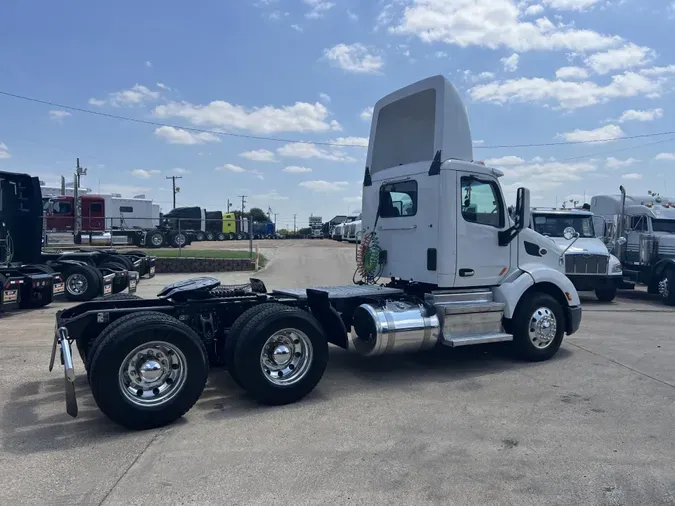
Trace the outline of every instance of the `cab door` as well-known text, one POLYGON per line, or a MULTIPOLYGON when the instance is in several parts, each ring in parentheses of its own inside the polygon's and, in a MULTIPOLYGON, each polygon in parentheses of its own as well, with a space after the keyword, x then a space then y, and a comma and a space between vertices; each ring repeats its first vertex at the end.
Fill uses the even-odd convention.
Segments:
POLYGON ((456 234, 456 260, 455 287, 478 287, 498 285, 509 270, 511 248, 499 245, 498 234, 508 227, 507 210, 501 190, 496 178, 483 174, 460 171, 457 172, 458 203, 456 234))

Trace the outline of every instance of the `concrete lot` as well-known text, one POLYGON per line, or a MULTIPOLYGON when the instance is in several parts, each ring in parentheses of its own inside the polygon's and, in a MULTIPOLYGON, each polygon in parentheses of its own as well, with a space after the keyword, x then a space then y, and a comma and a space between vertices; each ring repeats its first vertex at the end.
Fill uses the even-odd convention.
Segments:
MULTIPOLYGON (((214 371, 200 401, 183 420, 164 429, 132 433, 107 422, 92 401, 84 376, 77 380, 81 416, 74 420, 65 413, 62 372, 47 373, 55 310, 63 304, 28 313, 19 313, 0 317, 0 397, 3 411, 0 420, 0 504, 196 504, 389 504, 646 505, 675 504, 675 339, 675 313, 640 291, 606 305, 586 298, 581 331, 566 340, 555 360, 537 364, 515 362, 491 347, 443 351, 437 354, 365 360, 333 347, 327 372, 317 389, 301 403, 278 408, 258 407, 233 385, 225 371, 214 371)), ((267 247, 272 262, 259 276, 271 287, 351 283, 354 249, 327 241, 280 241, 267 247)), ((150 298, 166 283, 186 277, 163 275, 141 282, 139 293, 150 298)), ((219 274, 223 282, 246 281, 247 274, 219 274)))

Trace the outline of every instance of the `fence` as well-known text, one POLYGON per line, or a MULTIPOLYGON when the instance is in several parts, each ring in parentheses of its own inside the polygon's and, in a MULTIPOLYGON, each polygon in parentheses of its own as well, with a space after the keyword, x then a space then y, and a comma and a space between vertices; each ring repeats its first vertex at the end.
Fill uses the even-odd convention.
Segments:
POLYGON ((277 229, 273 223, 253 221, 247 218, 234 220, 191 218, 155 218, 122 216, 111 218, 83 216, 81 220, 80 234, 74 235, 75 219, 71 216, 51 216, 42 217, 43 243, 44 247, 113 247, 132 246, 142 249, 156 249, 159 256, 197 257, 204 256, 207 251, 210 258, 218 258, 218 251, 224 252, 222 258, 256 258, 254 242, 272 239, 286 239, 311 237, 311 232, 300 234, 277 229))

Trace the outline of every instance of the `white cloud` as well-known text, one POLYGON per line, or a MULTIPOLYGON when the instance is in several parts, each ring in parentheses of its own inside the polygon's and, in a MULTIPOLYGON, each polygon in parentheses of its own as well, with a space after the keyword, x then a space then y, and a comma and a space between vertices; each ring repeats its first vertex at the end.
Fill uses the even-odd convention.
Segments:
POLYGON ((369 73, 374 74, 379 73, 384 65, 384 60, 375 49, 370 48, 360 43, 349 44, 340 43, 329 49, 324 49, 324 55, 330 62, 333 65, 348 72, 357 73, 369 73))
POLYGON ((351 197, 343 197, 343 201, 347 203, 358 203, 362 202, 362 196, 353 196, 351 197))
POLYGON ((149 61, 145 61, 145 66, 148 68, 152 68, 153 66, 151 62, 149 61))
POLYGON ((503 169, 505 173, 503 188, 509 202, 514 202, 517 188, 523 186, 528 187, 533 195, 554 189, 571 182, 580 181, 587 178, 596 171, 596 166, 592 163, 587 161, 579 162, 567 162, 549 161, 545 162, 529 163, 523 165, 505 168, 503 169))
POLYGON ((239 105, 234 105, 224 101, 213 101, 205 105, 194 105, 187 102, 173 102, 155 107, 154 114, 160 118, 178 117, 186 119, 195 125, 204 126, 209 126, 250 131, 255 133, 268 134, 282 132, 320 132, 332 130, 337 131, 341 130, 340 124, 334 120, 328 120, 329 112, 325 105, 319 102, 313 103, 297 102, 290 106, 275 107, 270 105, 249 109, 239 105))
POLYGON ((638 173, 626 173, 628 174, 624 174, 620 177, 623 179, 630 180, 638 180, 642 179, 642 174, 638 173))
POLYGON ((483 80, 487 80, 492 79, 496 76, 494 73, 486 71, 481 72, 475 75, 471 70, 467 69, 468 70, 459 71, 465 81, 476 82, 483 80))
MULTIPOLYGON (((494 49, 505 48, 520 52, 539 50, 597 51, 616 46, 622 39, 616 36, 607 36, 591 30, 578 29, 562 24, 555 25, 545 17, 537 19, 533 22, 521 20, 522 13, 513 0, 456 0, 452 1, 432 0, 413 0, 412 5, 404 9, 399 24, 389 29, 392 33, 404 35, 415 35, 425 42, 443 42, 461 47, 478 46, 494 49)), ((389 12, 388 20, 392 17, 389 12)))
POLYGON ((9 149, 7 145, 1 142, 0 143, 0 159, 7 159, 11 158, 12 155, 9 153, 9 149))
POLYGON ((158 127, 154 132, 156 136, 165 140, 171 144, 194 145, 203 144, 209 142, 221 142, 220 138, 213 134, 206 132, 192 132, 183 129, 167 126, 158 127))
POLYGON ((253 199, 266 201, 277 200, 277 201, 282 200, 288 200, 290 197, 280 195, 276 190, 272 190, 265 194, 253 195, 251 198, 253 199))
MULTIPOLYGON (((655 156, 654 158, 655 160, 666 161, 675 161, 675 153, 667 153, 663 152, 665 153, 660 153, 655 156)), ((2 147, 1 143, 0 145, 0 149, 2 147)))
POLYGON ((305 14, 305 17, 309 19, 316 19, 324 17, 325 13, 329 10, 335 5, 334 3, 322 0, 303 0, 305 4, 306 4, 310 7, 310 11, 305 14))
POLYGON ((506 72, 515 72, 518 68, 519 61, 520 57, 517 53, 513 53, 511 56, 500 59, 501 64, 502 62, 503 67, 506 72))
POLYGON ((473 146, 478 146, 483 145, 485 141, 483 140, 473 140, 472 142, 473 146))
POLYGON ((436 51, 434 55, 435 55, 436 58, 446 58, 448 57, 448 53, 444 51, 436 51))
POLYGON ((140 105, 146 102, 150 102, 156 100, 160 97, 160 93, 156 91, 151 90, 145 86, 138 84, 135 85, 129 89, 116 92, 109 93, 106 99, 99 99, 93 98, 89 99, 89 104, 97 106, 110 105, 114 107, 131 106, 135 106, 140 105))
POLYGON ((156 85, 156 86, 160 88, 168 91, 172 91, 172 88, 168 86, 161 82, 157 82, 156 85))
POLYGON ((582 11, 586 10, 603 1, 604 0, 543 0, 544 4, 554 9, 562 11, 582 11))
POLYGON ((331 98, 330 95, 327 94, 322 92, 323 93, 319 93, 320 100, 324 103, 326 103, 326 104, 331 102, 331 98))
POLYGON ((619 126, 610 124, 591 130, 574 129, 576 130, 556 135, 568 142, 607 142, 613 139, 623 137, 624 133, 619 126))
POLYGON ((154 175, 160 174, 162 172, 159 170, 151 170, 139 169, 135 169, 131 171, 131 174, 135 177, 142 179, 149 179, 154 175))
POLYGON ((502 104, 512 102, 557 102, 559 107, 566 109, 574 109, 607 102, 612 99, 645 95, 651 97, 656 97, 662 92, 664 80, 654 80, 644 75, 632 72, 627 72, 622 74, 612 76, 610 83, 602 85, 589 81, 576 82, 560 80, 549 80, 542 78, 520 78, 493 82, 476 86, 468 90, 469 96, 477 102, 490 102, 502 104))
POLYGON ((292 173, 307 173, 312 172, 312 169, 307 167, 299 166, 288 166, 282 169, 283 172, 292 173))
POLYGON ((350 20, 353 21, 358 21, 359 17, 357 14, 348 9, 347 12, 347 14, 350 20))
POLYGON ((662 76, 668 74, 675 74, 675 65, 670 65, 663 67, 653 67, 639 70, 640 75, 655 76, 662 76))
POLYGON ((71 116, 71 113, 67 111, 63 110, 52 110, 48 111, 48 113, 51 119, 53 119, 57 121, 61 121, 65 118, 71 116))
POLYGON ((526 161, 524 159, 513 155, 510 155, 497 158, 489 158, 484 161, 487 166, 494 166, 513 165, 517 165, 522 164, 526 161))
POLYGON ((259 149, 255 150, 252 150, 240 153, 239 156, 253 161, 264 162, 277 162, 277 161, 273 152, 265 149, 259 149))
POLYGON ((362 110, 360 114, 360 118, 364 121, 371 121, 374 110, 374 107, 366 107, 366 108, 362 110))
POLYGON ((627 69, 647 64, 654 57, 653 52, 649 47, 639 46, 633 43, 629 43, 620 48, 612 49, 594 54, 585 59, 585 64, 599 74, 606 74, 614 70, 627 69))
POLYGON ((632 165, 640 161, 632 157, 624 160, 620 160, 614 157, 608 157, 605 162, 605 166, 610 169, 615 169, 632 165))
POLYGON ((228 163, 217 167, 213 170, 225 172, 228 171, 238 173, 246 172, 246 169, 243 168, 239 166, 231 164, 228 163))
POLYGON ((307 159, 316 158, 333 161, 348 162, 356 162, 357 159, 343 151, 335 149, 327 149, 319 148, 314 144, 310 143, 298 142, 287 144, 277 149, 277 153, 282 157, 286 157, 307 159))
POLYGON ((102 193, 117 193, 123 196, 131 196, 145 193, 149 192, 153 190, 153 188, 136 186, 134 185, 128 185, 113 183, 104 183, 100 185, 100 189, 102 193))
POLYGON ((628 121, 639 121, 644 122, 662 118, 664 111, 660 107, 655 109, 647 110, 628 110, 624 111, 618 121, 622 123, 628 121))
POLYGON ((303 28, 296 24, 292 24, 291 27, 293 29, 298 32, 303 32, 303 28))
POLYGON ((312 181, 306 181, 299 183, 300 187, 306 188, 314 191, 326 193, 330 192, 343 191, 347 188, 349 182, 343 181, 334 181, 314 180, 312 181))
POLYGON ((264 180, 264 175, 261 171, 255 170, 250 170, 252 171, 248 171, 256 178, 262 180, 264 180))
POLYGON ((340 145, 355 146, 364 147, 368 147, 369 139, 368 137, 355 137, 339 137, 330 141, 333 144, 340 145))
POLYGON ((544 7, 541 5, 537 4, 529 6, 525 9, 524 14, 526 16, 534 16, 539 14, 544 11, 544 7))
POLYGON ((573 66, 568 66, 557 69, 555 74, 557 79, 584 79, 588 78, 589 74, 587 70, 581 67, 573 66))
POLYGON ((190 170, 182 168, 173 168, 172 171, 173 172, 177 174, 190 174, 191 172, 190 170))

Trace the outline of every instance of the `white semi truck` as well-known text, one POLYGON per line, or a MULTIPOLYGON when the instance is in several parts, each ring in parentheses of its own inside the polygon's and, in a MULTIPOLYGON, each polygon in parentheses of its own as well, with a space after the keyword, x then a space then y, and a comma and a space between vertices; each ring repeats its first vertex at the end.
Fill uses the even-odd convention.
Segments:
POLYGON ((601 239, 597 237, 594 228, 593 213, 583 210, 559 208, 543 208, 539 207, 531 209, 531 228, 548 238, 555 244, 564 249, 564 272, 578 291, 594 291, 599 301, 610 302, 615 298, 618 288, 624 287, 622 266, 617 257, 609 253, 606 245, 601 239), (574 228, 577 232, 574 237, 567 237, 564 231, 570 227, 574 228))
POLYGON ((624 187, 620 186, 618 195, 599 195, 591 198, 591 210, 599 219, 598 228, 604 228, 601 234, 622 263, 624 279, 628 289, 635 283, 646 284, 649 293, 659 294, 666 305, 675 305, 675 241, 675 199, 654 194, 630 196, 626 194, 624 187))
POLYGON ((365 356, 502 342, 509 343, 516 354, 529 361, 547 360, 556 354, 565 334, 573 334, 580 326, 582 311, 577 291, 564 273, 561 248, 528 227, 530 217, 529 190, 518 188, 514 220, 510 220, 499 180, 500 171, 475 163, 467 113, 456 89, 441 75, 416 82, 383 98, 374 107, 363 187, 363 239, 359 248, 358 275, 355 285, 267 290, 262 280, 251 280, 250 286, 221 287, 215 278, 198 278, 169 285, 154 300, 98 301, 69 308, 58 314, 51 361, 53 367, 57 351, 63 360, 68 413, 77 416, 71 343, 76 344, 87 370, 94 400, 107 416, 128 428, 141 429, 165 425, 184 415, 202 395, 210 365, 225 363, 232 379, 261 403, 281 405, 300 400, 317 386, 327 366, 329 343, 365 356))

